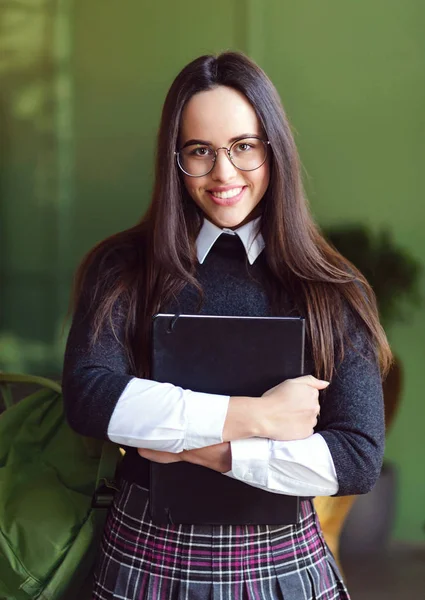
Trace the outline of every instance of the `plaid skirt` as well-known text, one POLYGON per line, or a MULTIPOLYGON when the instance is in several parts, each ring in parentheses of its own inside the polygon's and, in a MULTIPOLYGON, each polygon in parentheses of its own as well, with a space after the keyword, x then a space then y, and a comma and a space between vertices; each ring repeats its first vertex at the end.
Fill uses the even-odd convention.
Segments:
POLYGON ((149 519, 149 492, 133 483, 124 482, 108 515, 95 576, 93 599, 104 600, 116 599, 127 600, 349 600, 349 596, 334 560, 325 542, 311 500, 301 501, 301 520, 297 525, 283 526, 185 526, 181 525, 157 526, 149 519))

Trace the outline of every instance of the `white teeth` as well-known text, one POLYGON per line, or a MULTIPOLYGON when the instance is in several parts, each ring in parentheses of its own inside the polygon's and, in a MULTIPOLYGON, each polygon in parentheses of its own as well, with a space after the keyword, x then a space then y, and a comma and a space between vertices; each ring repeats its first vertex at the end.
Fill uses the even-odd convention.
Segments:
POLYGON ((234 188, 226 191, 220 192, 216 191, 212 192, 213 195, 218 198, 223 199, 228 199, 236 196, 241 193, 241 192, 243 188, 241 187, 239 188, 234 188))

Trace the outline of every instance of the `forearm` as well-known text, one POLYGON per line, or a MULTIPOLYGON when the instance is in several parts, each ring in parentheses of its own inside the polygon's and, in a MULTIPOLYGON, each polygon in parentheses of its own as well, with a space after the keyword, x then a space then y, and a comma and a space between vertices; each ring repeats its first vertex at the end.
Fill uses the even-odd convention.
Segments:
POLYGON ((194 392, 169 384, 134 378, 127 386, 120 398, 109 422, 108 433, 109 439, 122 445, 174 453, 217 445, 223 441, 248 438, 258 435, 258 399, 246 397, 232 397, 194 392))
POLYGON ((181 452, 181 459, 186 462, 187 462, 215 470, 222 473, 228 472, 231 468, 232 460, 231 449, 231 445, 228 441, 223 443, 195 450, 185 451, 181 452))
POLYGON ((263 437, 264 430, 260 427, 262 422, 261 415, 261 403, 259 398, 247 397, 231 397, 229 403, 227 412, 223 427, 222 441, 227 442, 255 437, 263 437))

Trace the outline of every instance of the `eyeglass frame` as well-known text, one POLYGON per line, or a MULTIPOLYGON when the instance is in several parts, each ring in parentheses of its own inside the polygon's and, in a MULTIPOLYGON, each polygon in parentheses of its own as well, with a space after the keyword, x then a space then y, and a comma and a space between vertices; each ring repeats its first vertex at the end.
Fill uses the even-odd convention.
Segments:
POLYGON ((268 148, 271 144, 270 140, 264 140, 259 136, 252 135, 254 136, 247 136, 239 138, 234 141, 229 148, 227 147, 220 147, 216 149, 210 144, 204 144, 211 148, 214 152, 214 157, 212 160, 212 166, 210 170, 205 173, 201 175, 195 175, 191 174, 184 170, 180 162, 179 158, 181 151, 187 146, 183 146, 179 151, 173 151, 176 158, 177 163, 182 172, 186 174, 187 176, 196 178, 205 176, 212 172, 215 166, 218 155, 218 150, 222 149, 226 150, 226 154, 229 160, 234 167, 239 170, 246 172, 250 172, 256 170, 262 166, 266 162, 268 155, 268 148), (232 147, 239 142, 245 139, 256 139, 261 141, 265 146, 266 151, 264 160, 260 165, 252 169, 243 169, 234 164, 232 160, 231 151, 232 147))

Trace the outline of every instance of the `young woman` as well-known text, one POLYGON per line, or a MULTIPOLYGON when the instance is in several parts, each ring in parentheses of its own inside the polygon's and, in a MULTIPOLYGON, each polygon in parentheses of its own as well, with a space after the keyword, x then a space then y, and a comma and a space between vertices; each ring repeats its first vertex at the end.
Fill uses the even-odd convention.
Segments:
POLYGON ((323 240, 309 213, 301 182, 299 162, 292 134, 275 88, 261 69, 243 55, 229 52, 216 56, 202 56, 186 66, 173 83, 165 101, 158 139, 154 193, 146 216, 134 227, 104 240, 87 255, 79 269, 76 281, 74 317, 66 352, 63 379, 64 398, 69 422, 81 434, 109 439, 128 448, 121 470, 122 480, 107 522, 96 573, 94 599, 156 599, 347 599, 348 594, 321 532, 311 499, 314 495, 359 494, 370 490, 379 475, 383 456, 384 430, 381 373, 387 369, 392 355, 379 322, 373 292, 359 272, 323 240), (152 316, 158 312, 197 313, 201 314, 263 316, 296 314, 307 318, 307 376, 283 382, 259 398, 212 395, 150 380, 149 352, 152 316), (164 462, 186 461, 223 473, 270 493, 301 496, 301 519, 293 525, 155 525, 149 514, 149 461, 164 462))

